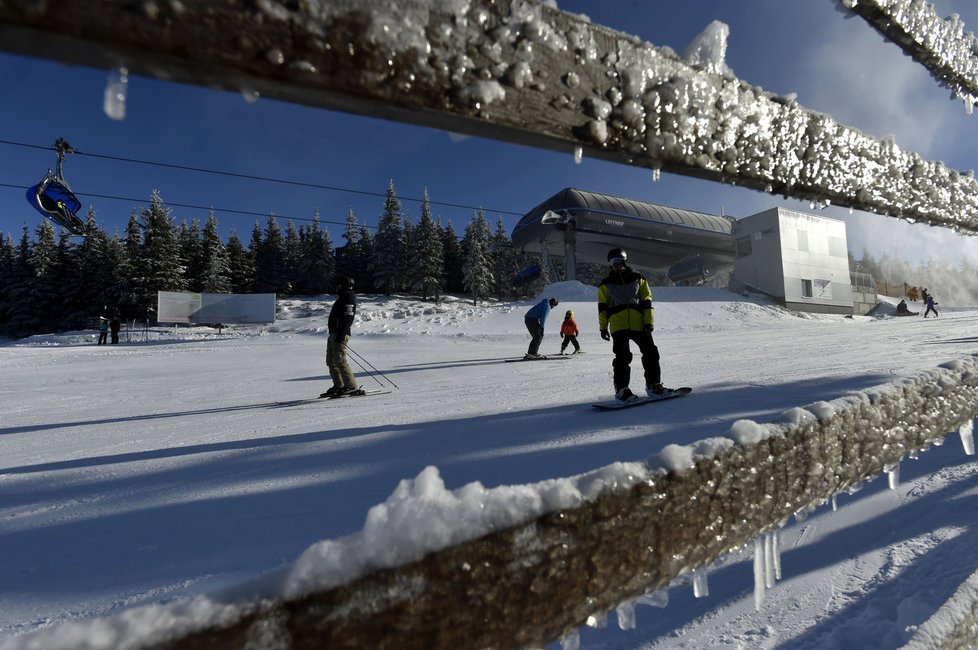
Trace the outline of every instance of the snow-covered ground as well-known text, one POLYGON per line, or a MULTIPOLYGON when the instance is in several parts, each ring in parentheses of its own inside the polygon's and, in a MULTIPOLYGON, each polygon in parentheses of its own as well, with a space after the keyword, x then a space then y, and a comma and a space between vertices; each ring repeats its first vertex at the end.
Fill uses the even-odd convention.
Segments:
MULTIPOLYGON (((366 389, 387 385, 391 392, 365 398, 282 407, 279 401, 316 396, 330 385, 324 365, 325 323, 332 298, 282 301, 275 325, 214 330, 181 327, 137 331, 120 345, 95 346, 95 332, 35 337, 0 347, 0 648, 29 647, 30 632, 231 587, 293 563, 311 544, 360 532, 369 508, 388 499, 402 479, 443 480, 449 490, 477 481, 488 488, 569 477, 621 461, 639 461, 670 445, 726 434, 736 419, 773 420, 784 410, 896 380, 976 352, 978 309, 943 310, 939 318, 852 317, 800 314, 718 289, 656 288, 656 333, 666 385, 695 387, 689 397, 615 413, 596 412, 588 405, 611 394, 611 350, 598 336, 594 288, 571 282, 554 285, 547 293, 561 300, 548 321, 542 353, 558 351, 558 325, 566 309, 575 310, 585 354, 565 361, 511 364, 502 360, 524 354, 528 341, 522 317, 533 301, 482 305, 450 298, 438 305, 394 297, 364 296, 351 347, 375 375, 357 372, 366 389)), ((689 585, 673 585, 666 609, 638 607, 636 630, 619 631, 613 614, 607 627, 580 632, 582 648, 816 648, 895 647, 902 644, 978 567, 976 465, 951 436, 946 444, 903 464, 898 487, 890 490, 884 478, 780 531, 782 577, 755 612, 751 550, 729 556, 709 570, 709 596, 695 599, 689 585)))

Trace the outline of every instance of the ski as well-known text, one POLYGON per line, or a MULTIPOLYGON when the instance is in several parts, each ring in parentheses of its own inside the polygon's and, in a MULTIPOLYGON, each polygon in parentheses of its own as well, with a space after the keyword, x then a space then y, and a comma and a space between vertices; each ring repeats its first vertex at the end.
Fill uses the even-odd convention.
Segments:
POLYGON ((640 397, 634 400, 622 401, 616 399, 592 404, 592 407, 599 410, 618 410, 679 397, 689 394, 693 390, 689 387, 681 387, 662 394, 650 397, 640 397))
POLYGON ((364 390, 363 392, 351 394, 346 394, 333 397, 326 397, 325 394, 321 395, 319 399, 332 400, 349 398, 391 393, 392 391, 384 389, 374 389, 372 390, 364 390))
POLYGON ((570 359, 572 355, 560 355, 548 356, 542 355, 535 358, 528 358, 522 357, 520 358, 506 359, 505 362, 522 362, 537 361, 560 360, 565 360, 570 359))
POLYGON ((329 401, 354 397, 359 397, 390 393, 393 391, 381 389, 367 390, 364 393, 356 395, 345 395, 338 397, 322 397, 295 399, 297 400, 278 401, 274 402, 276 407, 285 407, 329 401))

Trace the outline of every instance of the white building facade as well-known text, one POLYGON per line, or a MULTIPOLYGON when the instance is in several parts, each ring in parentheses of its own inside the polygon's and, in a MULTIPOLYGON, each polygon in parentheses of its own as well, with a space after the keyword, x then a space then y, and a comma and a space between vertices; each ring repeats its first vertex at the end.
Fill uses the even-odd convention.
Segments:
POLYGON ((776 207, 738 220, 733 229, 735 252, 734 271, 730 286, 765 293, 780 301, 788 308, 805 312, 853 314, 853 298, 848 259, 845 222, 776 207))

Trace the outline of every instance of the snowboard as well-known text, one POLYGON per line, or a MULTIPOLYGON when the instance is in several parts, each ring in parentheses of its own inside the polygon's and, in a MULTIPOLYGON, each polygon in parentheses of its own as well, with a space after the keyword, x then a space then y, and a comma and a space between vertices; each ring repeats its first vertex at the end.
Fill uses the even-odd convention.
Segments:
POLYGON ((664 394, 651 397, 640 397, 634 400, 622 401, 615 399, 603 402, 592 404, 592 407, 599 410, 616 410, 633 407, 683 396, 688 394, 693 390, 689 387, 682 387, 674 389, 664 394))
POLYGON ((277 401, 274 405, 281 407, 331 401, 339 399, 343 399, 391 393, 393 391, 381 389, 375 389, 373 390, 366 390, 362 395, 345 395, 337 397, 324 397, 306 398, 284 401, 277 401))
POLYGON ((507 359, 504 361, 509 362, 525 362, 536 361, 559 360, 565 360, 570 359, 572 355, 557 355, 549 356, 543 355, 537 358, 528 359, 523 357, 519 358, 507 359))

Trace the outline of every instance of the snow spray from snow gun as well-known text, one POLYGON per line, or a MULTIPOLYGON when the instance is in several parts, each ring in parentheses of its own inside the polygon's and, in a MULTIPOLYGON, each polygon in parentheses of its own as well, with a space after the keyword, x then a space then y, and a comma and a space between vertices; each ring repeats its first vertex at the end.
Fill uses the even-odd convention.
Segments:
POLYGON ((397 385, 358 353, 349 346, 347 346, 347 350, 352 356, 357 365, 365 372, 370 375, 383 387, 383 383, 375 376, 379 375, 382 377, 395 388, 400 389, 397 385), (370 369, 369 371, 364 365, 365 363, 370 369))

